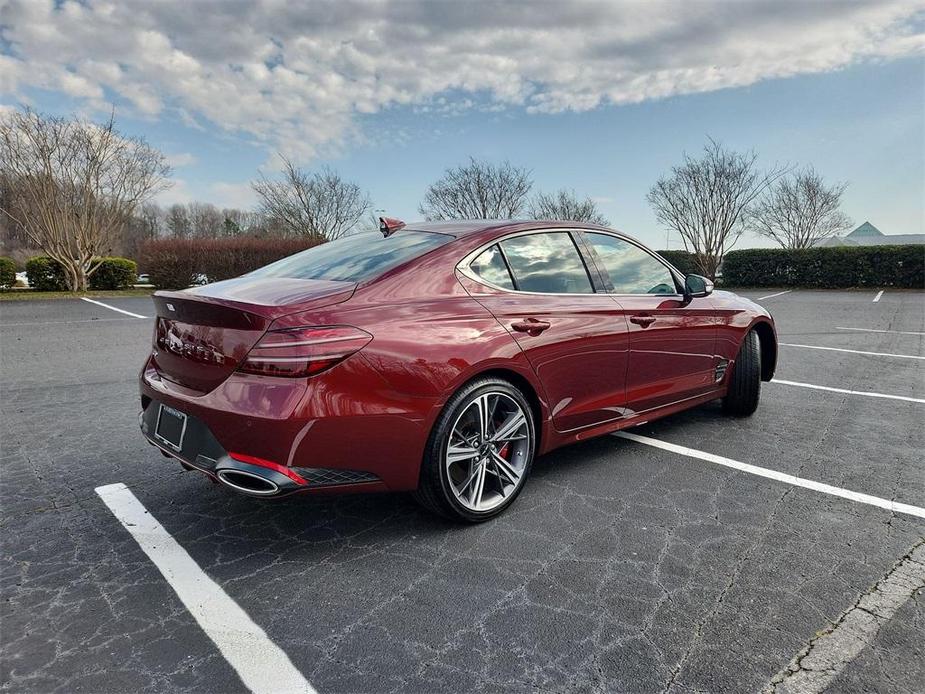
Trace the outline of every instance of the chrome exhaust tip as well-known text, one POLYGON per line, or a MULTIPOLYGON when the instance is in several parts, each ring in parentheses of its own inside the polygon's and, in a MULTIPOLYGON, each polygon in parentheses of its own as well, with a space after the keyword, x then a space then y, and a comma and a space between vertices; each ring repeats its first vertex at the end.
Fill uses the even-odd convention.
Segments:
POLYGON ((271 496, 280 493, 280 487, 274 482, 260 475, 237 469, 221 469, 215 472, 220 482, 238 492, 254 496, 271 496))

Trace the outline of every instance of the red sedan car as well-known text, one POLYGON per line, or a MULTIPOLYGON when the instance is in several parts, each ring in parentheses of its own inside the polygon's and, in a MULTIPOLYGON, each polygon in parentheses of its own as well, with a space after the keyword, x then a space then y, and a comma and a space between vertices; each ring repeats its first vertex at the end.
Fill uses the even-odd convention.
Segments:
POLYGON ((177 292, 156 292, 155 345, 141 372, 141 431, 161 451, 239 492, 257 497, 278 497, 295 493, 411 490, 424 505, 441 514, 466 521, 483 521, 504 511, 523 489, 534 457, 569 443, 633 426, 719 398, 731 415, 750 415, 757 407, 761 382, 773 378, 778 347, 773 320, 763 308, 691 274, 686 277, 638 241, 610 229, 577 223, 490 221, 415 224, 411 229, 396 220, 383 220, 382 232, 361 233, 315 247, 238 278, 177 292))

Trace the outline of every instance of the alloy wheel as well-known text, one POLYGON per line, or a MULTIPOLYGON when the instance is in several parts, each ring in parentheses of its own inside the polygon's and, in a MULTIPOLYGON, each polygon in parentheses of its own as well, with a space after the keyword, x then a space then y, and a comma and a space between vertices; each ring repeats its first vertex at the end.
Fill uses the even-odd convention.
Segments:
POLYGON ((445 467, 450 486, 457 501, 468 510, 479 512, 490 511, 504 503, 523 483, 525 470, 532 446, 531 435, 527 415, 519 403, 508 394, 501 392, 487 392, 474 397, 458 416, 451 430, 445 456, 445 467))

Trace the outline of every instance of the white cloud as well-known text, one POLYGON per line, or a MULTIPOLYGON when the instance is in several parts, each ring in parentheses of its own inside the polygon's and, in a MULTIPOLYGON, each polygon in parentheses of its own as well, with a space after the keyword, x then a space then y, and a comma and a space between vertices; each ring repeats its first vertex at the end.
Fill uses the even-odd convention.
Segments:
POLYGON ((154 201, 165 208, 175 204, 186 204, 196 202, 210 203, 221 209, 226 208, 232 208, 249 210, 255 207, 257 203, 257 198, 249 181, 241 182, 220 182, 204 185, 199 185, 182 178, 173 178, 171 187, 157 195, 154 201))
POLYGON ((782 3, 777 1, 620 2, 456 3, 421 0, 363 3, 352 0, 319 0, 309 5, 268 0, 248 3, 105 1, 7 0, 0 32, 7 56, 0 56, 0 90, 19 97, 30 87, 61 91, 95 106, 103 94, 115 94, 145 116, 174 117, 188 123, 211 123, 230 133, 242 134, 305 161, 321 149, 359 136, 355 117, 401 104, 448 115, 470 108, 524 108, 532 112, 580 110, 752 84, 765 79, 835 70, 859 61, 890 59, 925 51, 922 0, 853 0, 849 2, 782 3))
POLYGON ((225 208, 250 209, 256 205, 257 199, 250 182, 218 182, 211 185, 209 200, 219 207, 225 208))
POLYGON ((154 201, 160 205, 168 207, 174 204, 186 204, 196 200, 195 194, 190 190, 189 185, 185 179, 172 178, 170 187, 160 193, 155 197, 154 201))
POLYGON ((186 152, 176 153, 167 155, 167 161, 170 166, 175 169, 190 166, 197 162, 196 158, 193 154, 186 152))

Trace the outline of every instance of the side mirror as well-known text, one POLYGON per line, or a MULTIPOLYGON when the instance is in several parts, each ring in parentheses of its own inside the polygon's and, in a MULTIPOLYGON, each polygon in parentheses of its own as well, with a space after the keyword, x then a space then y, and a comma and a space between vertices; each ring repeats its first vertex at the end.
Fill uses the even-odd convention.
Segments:
POLYGON ((688 299, 705 297, 711 294, 714 289, 714 283, 705 277, 694 274, 690 274, 685 277, 685 295, 688 299))

